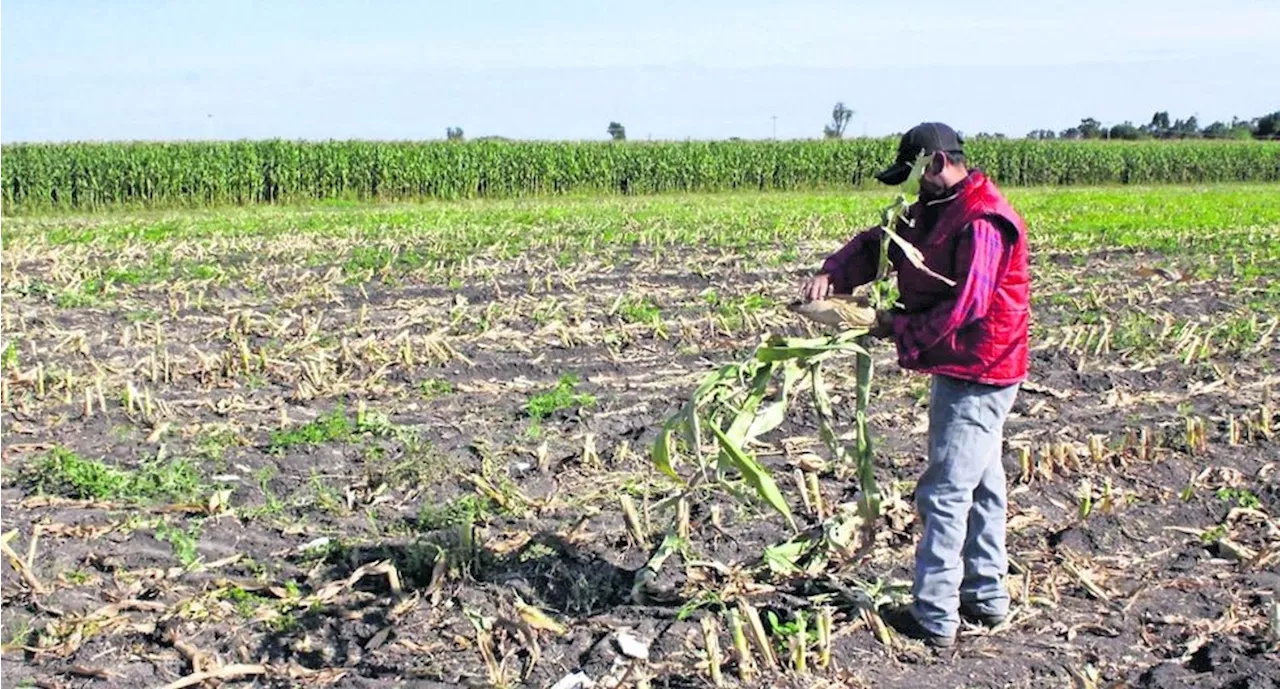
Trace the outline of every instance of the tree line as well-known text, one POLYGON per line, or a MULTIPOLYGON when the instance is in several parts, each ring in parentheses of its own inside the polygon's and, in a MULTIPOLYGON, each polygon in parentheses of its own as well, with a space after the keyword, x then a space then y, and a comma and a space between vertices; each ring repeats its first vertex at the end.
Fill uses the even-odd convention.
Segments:
MULTIPOLYGON (((1047 129, 1037 129, 1028 133, 1027 138, 1040 140, 1051 139, 1119 139, 1124 140, 1159 139, 1280 139, 1280 111, 1249 119, 1234 117, 1230 123, 1217 121, 1202 127, 1194 115, 1184 119, 1172 119, 1167 111, 1157 111, 1147 124, 1137 125, 1128 120, 1108 127, 1094 118, 1085 118, 1077 125, 1058 132, 1047 129)), ((995 138, 1003 138, 1003 135, 991 135, 995 138)))
MULTIPOLYGON (((1039 140, 1065 139, 1069 140, 1102 139, 1134 140, 1151 139, 1280 139, 1280 111, 1248 119, 1233 117, 1230 123, 1216 121, 1202 128, 1194 115, 1184 119, 1171 119, 1168 111, 1157 111, 1147 124, 1137 125, 1128 120, 1109 126, 1092 117, 1082 119, 1079 124, 1057 132, 1050 129, 1034 129, 1026 135, 1026 139, 1039 140)), ((848 123, 855 111, 845 106, 843 102, 837 102, 833 108, 830 123, 823 126, 823 139, 842 139, 848 123)), ((606 130, 612 141, 626 141, 626 129, 620 122, 612 121, 606 130)), ((465 140, 462 127, 448 127, 446 134, 449 141, 465 140)), ((967 138, 978 139, 1007 139, 1006 134, 980 132, 967 138)))

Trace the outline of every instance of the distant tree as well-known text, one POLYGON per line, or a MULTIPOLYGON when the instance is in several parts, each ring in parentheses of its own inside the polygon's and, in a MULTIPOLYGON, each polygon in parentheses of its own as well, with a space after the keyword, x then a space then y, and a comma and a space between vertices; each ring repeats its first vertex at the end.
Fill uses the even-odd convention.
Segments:
POLYGON ((1218 120, 1200 130, 1199 135, 1204 138, 1215 139, 1248 139, 1253 137, 1254 129, 1249 121, 1239 119, 1235 116, 1230 124, 1218 120))
POLYGON ((1028 133, 1027 138, 1035 140, 1050 140, 1054 139, 1058 136, 1053 130, 1045 129, 1037 129, 1028 133))
POLYGON ((1159 111, 1154 113, 1150 122, 1146 127, 1147 132, 1152 136, 1159 138, 1168 138, 1172 132, 1169 115, 1167 111, 1159 111))
POLYGON ((1199 134, 1199 127, 1197 119, 1194 115, 1185 120, 1179 119, 1175 121, 1171 129, 1173 136, 1177 138, 1196 138, 1199 134))
POLYGON ((1114 125, 1109 129, 1109 138, 1113 139, 1134 140, 1147 137, 1147 135, 1142 129, 1136 126, 1131 121, 1126 121, 1120 124, 1114 125))
POLYGON ((1060 138, 1065 139, 1079 139, 1084 138, 1079 127, 1071 127, 1064 130, 1060 133, 1060 138))
POLYGON ((464 133, 462 127, 447 127, 446 132, 447 140, 452 141, 460 141, 464 140, 464 133))
POLYGON ((823 132, 825 138, 832 139, 837 139, 842 138, 849 121, 855 111, 848 108, 841 102, 837 102, 834 106, 832 112, 832 122, 828 125, 824 126, 823 132))
POLYGON ((1254 137, 1257 119, 1247 120, 1241 119, 1237 116, 1233 116, 1230 128, 1230 138, 1245 139, 1254 137))
POLYGON ((1280 110, 1260 117, 1254 122, 1253 135, 1259 138, 1280 138, 1280 110))
POLYGON ((617 122, 610 122, 607 132, 614 141, 624 141, 626 137, 625 127, 621 124, 617 122))
POLYGON ((1099 121, 1093 118, 1083 118, 1078 126, 1080 134, 1080 138, 1090 139, 1103 138, 1104 132, 1099 121))
POLYGON ((1220 139, 1231 138, 1231 127, 1221 121, 1215 121, 1201 130, 1200 135, 1205 138, 1212 139, 1220 139))

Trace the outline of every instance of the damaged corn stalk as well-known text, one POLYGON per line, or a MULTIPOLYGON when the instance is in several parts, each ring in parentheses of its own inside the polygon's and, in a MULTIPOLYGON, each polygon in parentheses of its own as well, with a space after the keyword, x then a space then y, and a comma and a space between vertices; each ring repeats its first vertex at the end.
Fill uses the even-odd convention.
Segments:
MULTIPOLYGON (((796 537, 765 552, 765 563, 776 572, 824 568, 831 552, 848 555, 856 523, 865 529, 864 544, 870 546, 882 496, 875 482, 874 455, 868 420, 873 367, 866 339, 879 311, 891 302, 889 241, 882 241, 878 277, 871 286, 869 300, 841 294, 819 301, 792 305, 790 310, 839 332, 818 338, 787 338, 767 333, 747 361, 726 365, 704 379, 680 410, 665 422, 652 448, 652 460, 661 472, 683 484, 683 489, 666 503, 687 501, 692 495, 718 488, 737 498, 755 496, 787 520, 796 537), (797 385, 809 388, 819 421, 820 435, 839 467, 855 466, 861 488, 856 515, 837 509, 817 528, 801 533, 787 501, 774 478, 751 452, 753 441, 781 425, 797 385), (854 441, 848 444, 835 432, 833 404, 824 383, 822 363, 842 354, 854 355, 856 378, 854 441)), ((955 283, 927 269, 918 251, 893 230, 911 224, 908 198, 916 194, 927 156, 920 155, 892 204, 882 211, 882 227, 887 238, 898 245, 913 264, 950 285, 955 283)), ((656 570, 652 562, 637 575, 652 578, 656 570)))

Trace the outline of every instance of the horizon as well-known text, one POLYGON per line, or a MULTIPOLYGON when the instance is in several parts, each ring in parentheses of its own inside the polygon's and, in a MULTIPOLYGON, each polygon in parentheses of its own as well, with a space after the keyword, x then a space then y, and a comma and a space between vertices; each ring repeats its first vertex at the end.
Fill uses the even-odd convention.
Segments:
POLYGON ((1100 0, 1081 0, 1066 10, 1031 8, 1006 0, 979 3, 960 17, 938 0, 917 1, 913 17, 886 7, 852 7, 829 0, 808 0, 781 8, 758 2, 612 8, 576 1, 551 4, 499 2, 433 7, 386 0, 350 13, 338 3, 280 2, 266 7, 243 0, 211 6, 156 6, 135 0, 104 7, 80 0, 52 4, 13 0, 3 7, 8 32, 0 46, 0 142, 15 143, 64 142, 294 140, 430 141, 445 138, 445 127, 461 127, 469 140, 490 136, 527 141, 606 141, 609 121, 622 123, 631 141, 819 139, 837 100, 854 110, 845 138, 884 138, 922 121, 943 120, 970 137, 983 132, 1022 138, 1037 128, 1061 131, 1090 116, 1109 126, 1128 121, 1142 126, 1157 110, 1207 123, 1255 118, 1278 109, 1273 94, 1280 91, 1280 56, 1270 49, 1280 31, 1280 7, 1257 0, 1223 0, 1209 17, 1188 0, 1134 2, 1117 7, 1100 0), (901 51, 908 24, 928 46, 937 34, 951 50, 944 60, 927 50, 901 51))

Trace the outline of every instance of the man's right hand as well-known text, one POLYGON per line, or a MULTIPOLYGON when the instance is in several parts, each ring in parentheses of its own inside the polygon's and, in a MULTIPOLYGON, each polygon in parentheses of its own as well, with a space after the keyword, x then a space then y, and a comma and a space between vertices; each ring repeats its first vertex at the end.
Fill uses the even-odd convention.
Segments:
POLYGON ((820 301, 826 298, 831 292, 831 284, 830 275, 826 273, 818 273, 806 281, 802 288, 802 299, 809 301, 820 301))

